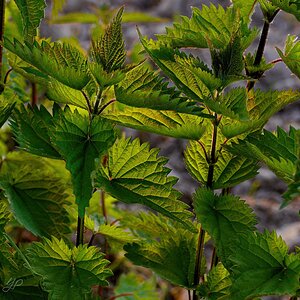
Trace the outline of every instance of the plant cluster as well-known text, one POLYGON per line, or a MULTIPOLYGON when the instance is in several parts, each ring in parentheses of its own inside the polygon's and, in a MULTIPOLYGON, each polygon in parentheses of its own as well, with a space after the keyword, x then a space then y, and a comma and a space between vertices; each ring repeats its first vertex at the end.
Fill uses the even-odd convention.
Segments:
MULTIPOLYGON (((263 91, 256 89, 255 84, 275 63, 267 63, 263 56, 270 25, 280 10, 292 14, 300 21, 300 0, 235 0, 226 8, 214 5, 194 7, 190 18, 184 16, 155 39, 149 39, 138 32, 144 51, 164 74, 155 71, 144 61, 126 64, 126 54, 122 31, 122 17, 124 8, 120 8, 111 21, 94 31, 89 52, 73 41, 52 41, 37 36, 46 5, 44 0, 16 0, 6 3, 1 1, 0 13, 1 25, 6 20, 0 31, 1 49, 1 65, 0 126, 8 120, 9 128, 1 131, 0 201, 0 299, 159 299, 153 279, 143 282, 136 273, 125 271, 115 285, 116 275, 127 268, 124 256, 135 265, 146 267, 175 286, 186 288, 190 299, 229 300, 257 299, 266 295, 289 295, 290 299, 300 298, 300 255, 297 247, 293 252, 276 232, 259 232, 256 228, 257 220, 251 206, 230 192, 232 187, 255 176, 263 162, 289 186, 283 197, 282 208, 300 196, 299 131, 293 127, 287 132, 280 128, 274 133, 262 129, 272 115, 300 98, 299 90, 263 91), (159 155, 159 149, 151 149, 148 143, 124 137, 116 125, 188 140, 184 154, 187 171, 200 183, 190 206, 183 202, 179 191, 174 188, 177 180, 166 166, 167 160, 159 155), (261 9, 264 17, 263 30, 250 26, 254 9, 261 9), (150 209, 135 213, 125 210, 116 205, 117 200, 129 205, 140 204, 150 209), (209 49, 212 63, 203 62, 197 55, 198 49, 209 49), (214 245, 211 261, 207 261, 204 248, 208 242, 214 245), (31 233, 31 243, 23 243, 18 233, 25 230, 31 233), (254 54, 246 50, 260 34, 259 46, 254 54), (33 95, 28 98, 28 82, 33 95), (73 243, 72 234, 75 230, 77 240, 73 243), (108 287, 109 283, 116 288, 112 292, 108 287), (37 91, 44 93, 37 100, 37 91), (10 135, 16 143, 11 145, 10 135)), ((279 57, 296 76, 300 77, 300 44, 294 36, 287 36, 285 49, 277 49, 279 57)), ((54 16, 62 7, 63 1, 54 1, 54 16)), ((69 19, 61 17, 59 23, 69 19)))

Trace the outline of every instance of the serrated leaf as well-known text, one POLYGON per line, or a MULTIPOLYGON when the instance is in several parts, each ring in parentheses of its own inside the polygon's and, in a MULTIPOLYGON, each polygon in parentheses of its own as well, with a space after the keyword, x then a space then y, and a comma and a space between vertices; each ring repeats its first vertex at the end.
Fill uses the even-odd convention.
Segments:
POLYGON ((94 183, 96 187, 104 190, 115 198, 126 203, 137 203, 145 205, 154 210, 183 224, 190 230, 196 231, 190 221, 191 213, 187 210, 188 206, 180 200, 180 193, 173 188, 174 184, 177 182, 177 178, 168 175, 170 170, 165 167, 167 160, 162 157, 157 157, 159 149, 149 149, 149 144, 145 143, 141 145, 138 139, 131 141, 128 139, 119 139, 109 151, 106 165, 99 165, 94 177, 94 183))
MULTIPOLYGON (((257 163, 253 158, 244 156, 242 153, 237 154, 233 154, 221 145, 226 141, 226 139, 218 129, 217 135, 216 156, 216 163, 214 164, 213 185, 213 189, 225 188, 234 186, 241 182, 242 182, 255 176, 259 167, 257 163)), ((207 154, 204 151, 204 149, 211 149, 212 138, 212 125, 210 124, 206 126, 206 131, 200 141, 190 141, 185 151, 185 163, 189 172, 193 177, 204 185, 206 185, 209 170, 209 166, 207 154)))
POLYGON ((80 300, 84 299, 86 294, 90 292, 92 286, 97 285, 104 286, 108 285, 106 278, 112 275, 111 269, 106 268, 109 262, 104 258, 104 254, 100 253, 98 248, 92 246, 84 245, 70 249, 63 241, 52 237, 52 240, 44 239, 43 243, 33 243, 31 247, 27 250, 30 263, 34 271, 43 277, 43 286, 45 290, 49 292, 49 299, 69 299, 80 300))
POLYGON ((223 299, 229 296, 230 294, 231 283, 232 284, 230 277, 230 274, 221 263, 218 263, 218 265, 212 268, 208 274, 207 279, 207 281, 198 288, 198 292, 201 297, 205 297, 205 299, 210 300, 214 300, 223 299))
POLYGON ((182 229, 178 229, 175 234, 165 234, 160 237, 160 241, 154 240, 148 243, 125 245, 124 248, 127 257, 136 264, 152 269, 156 273, 163 278, 168 280, 174 284, 188 288, 192 288, 194 285, 194 268, 196 261, 196 253, 197 235, 182 229))
POLYGON ((262 133, 254 133, 249 135, 243 140, 239 140, 238 143, 234 143, 229 147, 232 152, 239 154, 256 159, 264 163, 279 177, 288 183, 293 181, 294 174, 296 169, 295 165, 298 158, 298 151, 300 143, 300 133, 291 126, 289 133, 287 133, 282 129, 279 126, 275 135, 264 129, 262 133))
POLYGON ((127 72, 125 79, 120 82, 115 88, 115 93, 117 101, 130 106, 146 108, 157 110, 170 110, 183 113, 198 114, 203 110, 197 105, 195 101, 189 101, 186 98, 180 97, 180 93, 173 88, 168 88, 168 83, 163 81, 163 79, 157 74, 146 69, 143 65, 140 65, 127 72))
POLYGON ((245 24, 249 24, 251 20, 251 17, 254 11, 257 0, 249 0, 246 2, 243 0, 231 0, 232 4, 233 4, 233 8, 239 10, 240 16, 244 21, 245 24))
POLYGON ((102 88, 103 89, 107 87, 112 86, 119 83, 121 81, 122 81, 125 76, 124 72, 121 70, 117 69, 109 72, 105 71, 101 64, 90 62, 88 66, 89 66, 89 69, 93 75, 97 82, 102 88))
POLYGON ((247 109, 247 104, 246 104, 248 97, 247 98, 247 93, 245 88, 236 88, 232 89, 227 93, 223 96, 221 96, 215 101, 210 101, 209 106, 214 112, 218 113, 231 118, 232 119, 242 120, 246 120, 250 117, 249 116, 247 109))
POLYGON ((87 84, 90 79, 87 69, 87 60, 79 50, 69 44, 57 42, 49 43, 43 40, 40 44, 36 41, 32 44, 26 42, 23 44, 14 38, 13 42, 7 38, 4 38, 4 47, 16 55, 29 64, 30 64, 38 69, 42 72, 52 77, 71 88, 80 90, 87 84))
POLYGON ((267 19, 267 20, 271 18, 272 18, 278 9, 279 8, 271 4, 272 3, 268 0, 258 0, 260 4, 261 9, 264 15, 267 19))
POLYGON ((252 233, 247 236, 240 239, 233 248, 234 254, 231 258, 234 265, 232 269, 233 275, 233 284, 230 299, 234 300, 247 299, 253 299, 254 297, 268 295, 295 295, 299 287, 300 267, 300 260, 299 255, 292 254, 288 254, 288 248, 281 237, 277 237, 275 232, 271 233, 266 231, 262 234, 258 233, 252 233))
MULTIPOLYGON (((286 41, 284 53, 278 48, 276 48, 279 55, 283 61, 292 72, 299 78, 300 78, 300 43, 297 39, 297 37, 292 35, 288 35, 286 41)), ((299 5, 300 7, 300 3, 299 1, 299 5)), ((300 19, 300 15, 299 13, 299 17, 300 19)))
POLYGON ((159 295, 156 289, 156 281, 154 277, 145 279, 146 278, 142 277, 135 273, 132 272, 127 274, 122 274, 119 279, 117 285, 114 290, 116 296, 126 294, 126 296, 118 297, 119 300, 160 300, 159 295))
POLYGON ((0 127, 4 126, 3 125, 7 120, 10 116, 14 108, 16 103, 14 100, 16 98, 15 95, 12 95, 8 98, 4 98, 4 96, 2 95, 0 95, 0 127))
POLYGON ((39 26, 41 21, 44 17, 44 11, 46 7, 46 4, 44 0, 15 0, 15 2, 20 10, 23 21, 24 29, 24 39, 32 43, 34 39, 37 34, 37 29, 39 26))
POLYGON ((231 83, 235 81, 243 79, 242 72, 244 68, 243 55, 243 49, 241 45, 241 38, 238 32, 233 34, 228 44, 223 47, 224 48, 218 49, 214 48, 213 46, 209 44, 210 48, 211 55, 212 61, 212 69, 213 67, 215 77, 222 79, 222 87, 225 87, 231 83))
POLYGON ((257 222, 254 214, 251 208, 242 200, 232 195, 215 195, 211 190, 204 188, 199 188, 193 196, 193 202, 196 215, 204 230, 206 230, 215 241, 218 254, 222 261, 222 262, 227 269, 231 266, 230 256, 232 253, 228 246, 241 236, 253 231, 257 222))
POLYGON ((108 73, 118 69, 122 69, 126 56, 126 54, 124 46, 124 42, 122 34, 122 30, 121 26, 122 16, 124 8, 122 7, 118 12, 116 16, 108 26, 105 31, 104 35, 97 41, 93 41, 92 45, 92 49, 91 56, 92 60, 96 62, 103 67, 104 71, 108 73))
POLYGON ((45 107, 41 105, 39 110, 36 106, 34 107, 29 106, 26 108, 23 106, 18 107, 15 111, 13 117, 10 121, 11 126, 16 139, 21 149, 36 155, 43 156, 51 158, 61 159, 61 156, 53 146, 50 139, 49 131, 53 125, 52 117, 45 107))
POLYGON ((51 79, 48 83, 48 87, 47 92, 46 94, 49 99, 54 101, 58 103, 72 105, 85 109, 87 109, 87 103, 85 98, 81 91, 79 91, 61 83, 57 80, 51 79))
MULTIPOLYGON (((186 16, 181 17, 181 23, 174 23, 173 28, 167 28, 167 33, 164 35, 159 35, 157 39, 166 41, 174 48, 184 48, 189 47, 208 48, 208 39, 210 40, 214 48, 222 48, 229 43, 233 32, 236 32, 237 28, 241 27, 242 44, 242 48, 246 49, 250 44, 257 34, 256 30, 250 30, 247 25, 248 21, 247 19, 246 25, 239 12, 235 8, 231 7, 224 9, 221 5, 217 7, 212 4, 210 6, 202 5, 202 9, 194 7, 192 9, 192 18, 184 17, 186 16)), ((243 9, 246 7, 243 2, 243 9)))
POLYGON ((0 175, 0 183, 8 199, 15 217, 25 228, 29 230, 34 234, 38 236, 51 236, 49 235, 61 236, 69 232, 69 223, 68 214, 65 208, 68 203, 66 199, 68 195, 66 193, 67 187, 64 181, 53 167, 49 163, 47 159, 44 159, 24 153, 12 152, 6 157, 2 163, 0 175))
POLYGON ((278 7, 284 11, 288 13, 292 14, 296 17, 299 22, 300 20, 300 1, 298 0, 269 0, 273 5, 278 7))
POLYGON ((169 111, 160 110, 160 111, 144 108, 126 107, 122 110, 116 110, 107 112, 101 115, 119 124, 119 125, 139 130, 158 134, 178 138, 197 140, 201 138, 205 130, 205 126, 203 124, 203 120, 201 117, 169 111))
POLYGON ((246 73, 247 76, 253 78, 253 79, 257 79, 261 78, 264 73, 269 70, 273 68, 276 65, 273 63, 267 63, 264 57, 262 58, 260 63, 257 65, 253 62, 255 62, 255 56, 250 53, 247 53, 247 54, 248 55, 244 56, 244 60, 246 73))
POLYGON ((296 101, 300 98, 300 95, 298 91, 286 90, 288 91, 273 91, 263 92, 259 90, 255 90, 254 94, 249 93, 247 103, 247 108, 249 115, 249 120, 232 120, 231 118, 223 117, 220 126, 222 134, 228 138, 251 132, 256 131, 264 126, 272 115, 279 111, 285 106, 296 101))
POLYGON ((142 37, 141 42, 147 52, 154 61, 163 71, 176 85, 178 89, 184 92, 186 96, 193 100, 202 102, 211 95, 211 89, 215 89, 221 86, 221 81, 214 77, 210 70, 202 63, 199 60, 192 57, 188 60, 185 53, 169 48, 165 45, 142 37), (207 81, 211 87, 212 84, 214 85, 210 89, 206 86, 207 81), (193 71, 190 70, 191 67, 193 71), (197 75, 201 74, 201 76, 197 75))
POLYGON ((73 190, 78 206, 80 216, 83 217, 85 208, 89 205, 89 201, 92 196, 93 187, 92 186, 91 174, 95 167, 95 159, 101 157, 114 142, 116 137, 113 126, 110 121, 104 119, 100 116, 95 116, 91 121, 88 115, 82 115, 76 109, 73 113, 68 107, 63 111, 59 109, 54 115, 54 124, 55 128, 51 139, 56 148, 66 162, 66 168, 71 172, 73 186, 73 190))
POLYGON ((281 208, 283 208, 285 207, 296 198, 300 196, 300 164, 299 160, 297 160, 296 165, 296 170, 294 176, 294 181, 288 185, 288 189, 287 190, 283 195, 284 200, 281 206, 281 208))

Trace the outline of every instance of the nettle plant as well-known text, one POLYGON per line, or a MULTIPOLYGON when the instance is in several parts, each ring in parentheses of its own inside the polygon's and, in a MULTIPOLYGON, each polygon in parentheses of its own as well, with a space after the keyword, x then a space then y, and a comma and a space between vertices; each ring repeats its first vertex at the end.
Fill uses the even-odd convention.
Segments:
MULTIPOLYGON (((292 128, 287 132, 280 128, 274 134, 262 128, 270 117, 288 104, 300 99, 299 91, 260 91, 254 85, 275 63, 267 63, 263 55, 269 27, 280 9, 292 14, 300 20, 299 1, 264 0, 256 1, 232 0, 232 5, 224 9, 213 5, 194 8, 191 18, 183 17, 155 40, 150 40, 138 33, 145 52, 166 76, 153 71, 144 63, 125 65, 126 55, 121 29, 122 7, 101 35, 93 39, 88 54, 75 43, 53 42, 36 36, 38 27, 44 15, 45 4, 43 0, 16 1, 7 3, 6 13, 14 22, 7 23, 2 45, 5 49, 1 73, 2 89, 0 108, 2 126, 7 119, 17 146, 2 151, 0 182, 2 190, 0 206, 1 243, 0 264, 0 299, 158 299, 155 283, 139 283, 135 274, 122 275, 114 291, 103 287, 115 283, 113 271, 120 273, 123 254, 136 265, 148 268, 174 285, 186 288, 190 299, 255 299, 267 295, 289 295, 291 300, 299 297, 300 255, 297 248, 292 253, 277 232, 258 232, 256 216, 246 202, 230 193, 231 188, 257 174, 262 162, 289 185, 281 206, 287 206, 299 193, 300 179, 299 154, 299 130, 292 128), (181 193, 173 188, 177 181, 166 167, 167 160, 158 155, 159 149, 150 149, 149 143, 140 143, 139 139, 125 138, 116 125, 188 140, 185 156, 186 169, 200 183, 190 206, 181 201, 181 193), (248 53, 247 49, 261 31, 251 26, 251 16, 255 8, 263 11, 264 23, 256 53, 248 53), (14 230, 22 226, 34 235, 38 241, 27 244, 21 242, 14 230), (115 201, 146 206, 151 210, 130 212, 114 206, 115 201), (195 53, 205 48, 210 51, 212 63, 206 64, 195 53), (207 261, 204 248, 208 242, 214 245, 211 261, 207 261), (30 106, 28 101, 25 78, 31 85, 33 93, 30 106), (36 104, 36 86, 46 92, 36 104), (74 246, 70 233, 75 229, 77 234, 74 246), (193 55, 180 49, 193 48, 193 55)), ((300 76, 300 43, 292 36, 287 36, 285 50, 277 49, 280 58, 294 74, 300 76)), ((1 1, 2 19, 4 15, 4 1, 1 1)))

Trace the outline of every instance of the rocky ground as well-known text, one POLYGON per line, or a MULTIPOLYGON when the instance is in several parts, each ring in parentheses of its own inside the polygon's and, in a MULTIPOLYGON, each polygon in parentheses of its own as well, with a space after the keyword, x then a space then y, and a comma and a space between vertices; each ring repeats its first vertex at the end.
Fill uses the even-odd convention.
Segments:
MULTIPOLYGON (((273 173, 262 167, 259 175, 254 179, 245 183, 234 189, 235 193, 243 196, 256 211, 260 221, 259 230, 266 228, 271 230, 276 229, 283 237, 291 247, 300 243, 300 221, 299 216, 300 202, 296 201, 283 210, 279 209, 281 201, 281 194, 285 191, 286 185, 278 180, 273 173)), ((69 11, 88 11, 94 5, 108 4, 115 7, 126 4, 126 9, 134 11, 139 10, 153 15, 171 19, 175 15, 181 14, 190 15, 190 6, 206 5, 211 2, 225 6, 229 4, 229 1, 189 0, 126 0, 99 1, 94 0, 84 1, 76 0, 70 1, 65 10, 69 11)), ((141 133, 139 135, 144 142, 150 140, 152 145, 161 148, 161 154, 170 158, 169 166, 173 169, 173 175, 180 178, 178 187, 184 194, 185 200, 189 200, 193 191, 197 186, 196 182, 188 175, 183 164, 183 153, 185 146, 185 141, 179 141, 169 138, 141 133)), ((283 48, 287 34, 300 34, 300 25, 293 16, 280 12, 271 26, 265 54, 266 60, 271 61, 278 57, 275 47, 283 48)), ((262 89, 283 89, 292 88, 299 89, 300 82, 282 63, 278 63, 274 69, 266 73, 264 77, 257 86, 262 89)), ((300 129, 300 102, 289 106, 274 116, 266 126, 267 130, 275 130, 278 125, 286 129, 291 125, 300 129)), ((74 34, 79 35, 83 43, 88 43, 89 26, 79 27, 75 24, 68 26, 58 25, 50 27, 45 25, 44 32, 57 38, 74 34)), ((142 33, 151 36, 155 33, 162 33, 170 23, 138 24, 142 33)), ((128 47, 134 44, 138 39, 134 24, 124 26, 125 35, 128 47)), ((257 10, 253 17, 255 25, 261 28, 263 22, 261 13, 257 10)), ((276 297, 267 299, 285 299, 276 297)), ((128 132, 137 135, 132 130, 128 132)))

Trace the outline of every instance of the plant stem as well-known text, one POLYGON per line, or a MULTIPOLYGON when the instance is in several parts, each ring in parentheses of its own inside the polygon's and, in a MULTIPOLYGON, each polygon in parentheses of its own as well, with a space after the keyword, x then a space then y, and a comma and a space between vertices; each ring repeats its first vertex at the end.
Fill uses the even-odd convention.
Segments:
POLYGON ((105 222, 106 226, 108 223, 108 219, 106 207, 105 202, 105 193, 102 189, 100 193, 100 197, 102 212, 105 222))
POLYGON ((88 111, 91 116, 93 110, 92 109, 90 101, 88 97, 84 91, 81 91, 81 92, 85 98, 88 108, 88 111))
POLYGON ((83 245, 84 229, 84 217, 82 218, 79 216, 78 215, 77 230, 76 247, 80 246, 78 245, 83 245))
POLYGON ((117 99, 113 99, 111 100, 107 103, 101 107, 98 113, 99 114, 101 114, 105 108, 106 108, 111 104, 117 101, 115 100, 117 99))
POLYGON ((2 64, 3 56, 3 45, 2 47, 3 39, 4 30, 5 12, 5 0, 0 0, 0 43, 1 41, 0 48, 0 83, 2 83, 2 74, 3 62, 2 64))
MULTIPOLYGON (((206 184, 206 188, 213 189, 213 182, 214 170, 215 164, 217 160, 216 154, 217 138, 218 120, 218 116, 215 112, 214 117, 214 119, 212 123, 213 124, 212 141, 211 146, 210 157, 207 157, 207 163, 209 164, 207 180, 206 184)), ((199 232, 197 248, 196 261, 194 275, 194 286, 198 285, 200 280, 201 266, 204 249, 205 230, 201 227, 200 232, 199 232)), ((194 289, 193 294, 193 300, 198 300, 198 295, 197 297, 196 292, 194 289)))
MULTIPOLYGON (((254 61, 254 66, 259 66, 262 60, 265 47, 268 36, 269 28, 270 28, 270 24, 273 20, 279 11, 278 9, 273 15, 274 16, 269 17, 269 19, 264 21, 263 29, 262 32, 254 61)), ((254 87, 255 83, 254 81, 248 81, 247 86, 247 90, 249 91, 254 87)))

